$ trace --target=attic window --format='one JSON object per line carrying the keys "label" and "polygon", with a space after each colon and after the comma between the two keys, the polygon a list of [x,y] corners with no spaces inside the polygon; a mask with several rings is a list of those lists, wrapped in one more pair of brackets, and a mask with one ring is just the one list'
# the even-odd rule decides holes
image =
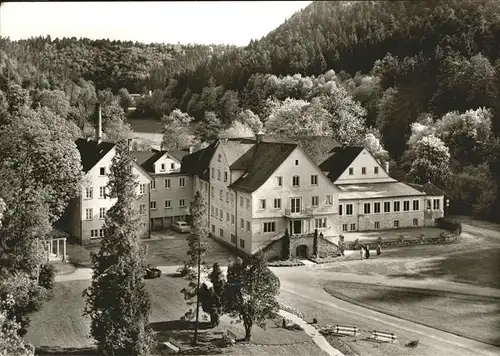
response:
{"label": "attic window", "polygon": [[353,175],[354,170],[351,166],[349,169],[349,175]]}
{"label": "attic window", "polygon": [[171,163],[171,169],[175,169],[175,163]]}
{"label": "attic window", "polygon": [[218,154],[218,162],[221,162],[221,156],[222,158],[221,154]]}
{"label": "attic window", "polygon": [[295,165],[298,166],[299,162],[298,160],[295,160]]}
{"label": "attic window", "polygon": [[160,170],[163,171],[165,171],[165,164],[163,163],[162,162]]}
{"label": "attic window", "polygon": [[362,167],[362,174],[365,175],[366,175],[366,167]]}
{"label": "attic window", "polygon": [[374,169],[374,174],[378,174],[379,172],[379,167],[375,166]]}
{"label": "attic window", "polygon": [[100,167],[100,176],[104,176],[105,174],[105,167]]}

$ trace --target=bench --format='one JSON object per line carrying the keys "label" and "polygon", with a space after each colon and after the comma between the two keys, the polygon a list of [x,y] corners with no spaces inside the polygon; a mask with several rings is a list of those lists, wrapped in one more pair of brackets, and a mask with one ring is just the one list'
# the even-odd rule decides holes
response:
{"label": "bench", "polygon": [[335,325],[333,328],[333,332],[340,335],[352,336],[356,336],[359,330],[356,326],[347,326]]}
{"label": "bench", "polygon": [[163,345],[167,348],[174,354],[180,354],[181,349],[179,345],[174,342],[173,340],[168,340],[170,341],[163,342]]}
{"label": "bench", "polygon": [[384,332],[375,330],[371,332],[372,334],[372,338],[377,341],[384,342],[394,342],[397,340],[397,336],[393,333]]}

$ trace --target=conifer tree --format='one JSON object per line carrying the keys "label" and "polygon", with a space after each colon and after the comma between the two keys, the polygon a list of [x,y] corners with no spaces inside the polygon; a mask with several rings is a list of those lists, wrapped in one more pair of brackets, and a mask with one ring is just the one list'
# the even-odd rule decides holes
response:
{"label": "conifer tree", "polygon": [[144,278],[145,268],[144,251],[139,244],[140,219],[133,205],[136,195],[136,182],[132,171],[131,160],[125,141],[121,141],[117,146],[116,153],[111,164],[108,187],[110,196],[117,199],[116,203],[107,213],[104,228],[104,235],[102,239],[99,252],[92,255],[93,269],[92,285],[83,292],[87,300],[84,315],[91,316],[91,335],[95,339],[100,353],[106,355],[149,355],[149,348],[150,336],[147,326],[150,307],[150,300],[145,285]]}

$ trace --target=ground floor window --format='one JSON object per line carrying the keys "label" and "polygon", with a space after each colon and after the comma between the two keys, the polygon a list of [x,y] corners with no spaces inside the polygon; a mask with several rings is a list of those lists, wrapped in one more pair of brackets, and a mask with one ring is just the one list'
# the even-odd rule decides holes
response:
{"label": "ground floor window", "polygon": [[418,226],[418,219],[414,218],[416,219],[413,219],[413,226]]}
{"label": "ground floor window", "polygon": [[374,222],[374,229],[379,229],[380,227],[380,222],[376,221],[378,222]]}
{"label": "ground floor window", "polygon": [[212,224],[211,228],[212,226],[212,233],[215,233],[215,225]]}
{"label": "ground floor window", "polygon": [[92,238],[96,238],[100,237],[98,235],[99,232],[98,229],[91,229],[90,233],[90,237]]}
{"label": "ground floor window", "polygon": [[342,231],[346,232],[347,230],[348,232],[348,224],[342,224]]}
{"label": "ground floor window", "polygon": [[356,229],[356,224],[352,223],[350,225],[350,229],[351,231],[355,231]]}
{"label": "ground floor window", "polygon": [[223,237],[224,236],[224,232],[223,229],[220,229],[220,237]]}
{"label": "ground floor window", "polygon": [[140,215],[142,215],[146,214],[146,204],[140,204],[139,209]]}
{"label": "ground floor window", "polygon": [[245,248],[245,240],[240,238],[240,248]]}
{"label": "ground floor window", "polygon": [[231,234],[231,242],[234,244],[238,243],[237,242],[236,236],[233,234]]}
{"label": "ground floor window", "polygon": [[393,224],[394,228],[399,228],[399,220],[394,220]]}

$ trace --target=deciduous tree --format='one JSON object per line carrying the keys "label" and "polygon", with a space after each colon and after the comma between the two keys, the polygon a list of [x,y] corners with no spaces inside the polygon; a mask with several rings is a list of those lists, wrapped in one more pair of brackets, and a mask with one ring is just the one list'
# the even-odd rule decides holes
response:
{"label": "deciduous tree", "polygon": [[450,173],[449,163],[450,159],[450,155],[448,147],[438,138],[433,135],[427,135],[420,140],[416,145],[415,151],[416,157],[412,164],[410,174],[417,183],[427,183],[429,180],[435,184],[443,186],[449,177]]}

